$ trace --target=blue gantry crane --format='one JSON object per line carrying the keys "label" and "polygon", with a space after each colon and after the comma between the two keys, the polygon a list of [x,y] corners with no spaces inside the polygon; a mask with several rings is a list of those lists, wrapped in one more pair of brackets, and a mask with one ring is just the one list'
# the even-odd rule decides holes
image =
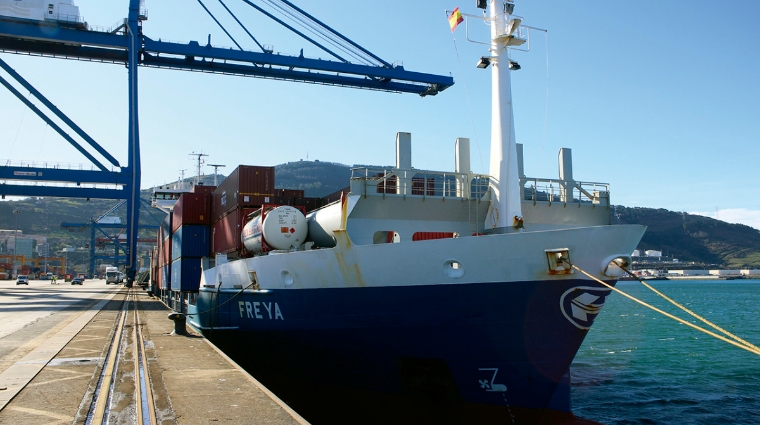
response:
{"label": "blue gantry crane", "polygon": [[[315,59],[304,57],[303,50],[297,55],[282,55],[261,44],[223,0],[216,0],[257,46],[257,50],[245,50],[202,0],[196,0],[202,8],[236,45],[237,49],[221,48],[193,41],[186,43],[169,42],[146,36],[143,32],[143,23],[147,18],[144,0],[130,0],[127,18],[117,28],[106,30],[91,28],[80,18],[78,10],[70,0],[59,0],[50,4],[38,15],[31,13],[0,16],[0,52],[126,65],[128,81],[128,159],[124,166],[4,61],[0,57],[0,65],[7,79],[0,72],[0,83],[49,125],[93,164],[98,170],[76,170],[6,166],[0,166],[0,195],[116,199],[125,200],[127,205],[127,266],[128,283],[135,277],[137,260],[136,255],[141,179],[138,110],[138,67],[142,66],[309,83],[404,93],[413,93],[423,96],[434,95],[454,84],[451,77],[408,71],[401,66],[386,62],[287,0],[227,0],[253,9],[278,23],[329,55],[333,59]],[[49,110],[47,114],[26,98],[16,86],[23,87]],[[48,115],[54,115],[80,137],[78,142]]]}

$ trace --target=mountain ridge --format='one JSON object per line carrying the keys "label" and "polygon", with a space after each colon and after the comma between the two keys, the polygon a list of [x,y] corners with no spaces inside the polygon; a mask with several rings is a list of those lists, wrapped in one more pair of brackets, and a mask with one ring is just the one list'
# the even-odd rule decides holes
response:
{"label": "mountain ridge", "polygon": [[[707,217],[662,209],[637,207],[613,206],[611,211],[613,224],[642,224],[649,227],[638,247],[641,250],[657,250],[669,257],[679,258],[682,268],[760,268],[760,230],[744,225],[728,223]],[[61,228],[61,222],[86,223],[111,209],[119,201],[115,200],[92,200],[61,198],[27,198],[23,200],[0,202],[0,228],[12,230],[18,228],[25,234],[47,235],[52,252],[58,252],[66,245],[83,247],[90,242],[90,231],[71,231]],[[307,197],[322,197],[347,187],[351,174],[351,167],[344,164],[320,161],[297,161],[274,166],[276,187],[282,189],[302,189]],[[156,210],[145,208],[143,203],[140,215],[140,224],[156,225],[164,216]],[[149,202],[152,189],[143,189],[141,193],[142,200]],[[204,185],[213,185],[213,176],[204,176],[200,179]],[[139,237],[154,237],[155,233],[144,229]],[[120,208],[116,213],[125,221],[125,208]],[[20,210],[24,214],[13,214],[13,210]],[[224,176],[218,175],[218,181],[222,181]],[[77,262],[77,253],[71,253]],[[195,179],[185,179],[189,183]],[[4,249],[0,241],[0,250]]]}

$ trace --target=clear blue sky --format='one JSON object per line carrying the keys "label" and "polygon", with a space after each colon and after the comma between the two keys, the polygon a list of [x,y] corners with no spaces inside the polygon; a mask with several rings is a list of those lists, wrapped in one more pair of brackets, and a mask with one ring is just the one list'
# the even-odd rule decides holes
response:
{"label": "clear blue sky", "polygon": [[[760,156],[760,48],[759,3],[744,1],[517,1],[515,14],[525,17],[523,24],[548,29],[548,38],[538,31],[532,34],[531,51],[512,54],[523,68],[512,74],[517,140],[525,145],[525,172],[532,177],[557,177],[557,149],[573,148],[575,180],[611,182],[613,204],[687,211],[760,228],[760,179],[755,163]],[[407,70],[454,76],[456,85],[433,98],[295,83],[144,68],[140,68],[140,122],[144,188],[176,180],[181,168],[194,175],[193,151],[208,154],[208,163],[226,164],[225,175],[239,164],[272,165],[308,158],[347,164],[394,164],[394,138],[397,131],[412,132],[414,167],[453,171],[455,137],[471,137],[473,172],[487,173],[490,130],[490,70],[475,69],[476,60],[487,53],[484,46],[467,42],[463,25],[451,36],[444,10],[459,6],[464,13],[479,14],[473,2],[425,1],[341,2],[330,0],[297,4],[388,62],[402,61]],[[125,164],[127,156],[127,73],[123,66],[1,54],[6,61]],[[89,169],[91,164],[4,89],[0,89],[0,160],[67,163]],[[149,18],[144,24],[145,35],[156,39],[206,42],[209,33],[215,46],[234,46],[194,0],[145,0]],[[284,54],[323,57],[327,56],[254,12],[240,16],[257,39]],[[128,0],[77,0],[81,14],[90,25],[111,26],[127,15]],[[487,27],[472,23],[471,31],[484,41],[488,36]],[[215,12],[221,8],[216,0],[203,0]],[[226,0],[227,4],[241,10],[238,0]],[[241,36],[248,49],[254,50],[253,43]]]}

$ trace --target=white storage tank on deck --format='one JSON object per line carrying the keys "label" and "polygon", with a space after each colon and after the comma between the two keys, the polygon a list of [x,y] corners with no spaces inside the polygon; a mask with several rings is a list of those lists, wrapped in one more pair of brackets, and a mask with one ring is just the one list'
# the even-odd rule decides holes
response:
{"label": "white storage tank on deck", "polygon": [[319,247],[327,248],[336,246],[334,234],[334,229],[339,229],[341,225],[342,209],[341,202],[338,201],[319,209],[309,213],[307,218],[308,222],[308,232],[309,240],[315,243]]}
{"label": "white storage tank on deck", "polygon": [[260,253],[270,250],[282,250],[298,248],[305,242],[308,231],[306,219],[302,212],[296,208],[289,206],[279,206],[257,211],[252,218],[244,227],[241,234],[241,239],[246,249],[254,253]]}

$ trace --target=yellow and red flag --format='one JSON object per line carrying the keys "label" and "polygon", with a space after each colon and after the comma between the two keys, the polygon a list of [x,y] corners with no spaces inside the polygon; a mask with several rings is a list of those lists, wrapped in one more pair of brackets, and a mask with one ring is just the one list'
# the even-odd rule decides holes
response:
{"label": "yellow and red flag", "polygon": [[448,18],[449,23],[451,28],[451,31],[454,32],[455,28],[464,20],[462,15],[460,12],[458,7],[456,7],[453,11]]}

